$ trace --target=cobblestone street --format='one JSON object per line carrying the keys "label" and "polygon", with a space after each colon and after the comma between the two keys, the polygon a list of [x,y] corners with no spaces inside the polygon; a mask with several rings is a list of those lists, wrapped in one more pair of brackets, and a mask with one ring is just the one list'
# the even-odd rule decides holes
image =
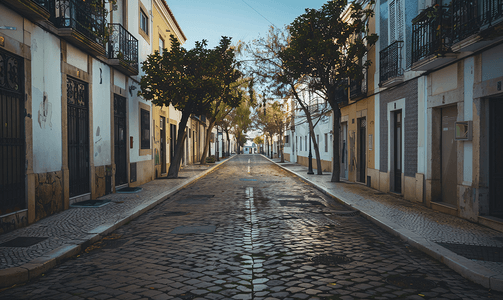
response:
{"label": "cobblestone street", "polygon": [[238,155],[216,170],[180,191],[149,211],[40,277],[25,284],[0,292],[0,299],[297,299],[503,299],[503,294],[472,283],[445,266],[378,228],[360,215],[332,199],[258,155]]}

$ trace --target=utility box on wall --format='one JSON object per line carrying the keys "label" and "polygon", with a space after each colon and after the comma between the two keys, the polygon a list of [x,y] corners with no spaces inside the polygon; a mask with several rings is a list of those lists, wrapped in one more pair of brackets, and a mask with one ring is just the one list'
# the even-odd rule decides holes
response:
{"label": "utility box on wall", "polygon": [[457,121],[459,122],[455,122],[455,140],[460,141],[471,141],[472,139],[472,121]]}

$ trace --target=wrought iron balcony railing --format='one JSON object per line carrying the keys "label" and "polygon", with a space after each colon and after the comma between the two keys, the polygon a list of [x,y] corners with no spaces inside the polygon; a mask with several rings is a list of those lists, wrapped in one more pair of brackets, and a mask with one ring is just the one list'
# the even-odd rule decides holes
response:
{"label": "wrought iron balcony railing", "polygon": [[109,24],[110,28],[110,34],[108,44],[107,55],[109,59],[119,59],[133,69],[138,75],[138,40],[120,24]]}
{"label": "wrought iron balcony railing", "polygon": [[403,71],[402,62],[403,58],[402,55],[402,51],[404,43],[403,41],[395,41],[379,53],[380,57],[380,83],[386,82],[387,80],[398,77],[403,76]]}
{"label": "wrought iron balcony railing", "polygon": [[449,6],[441,6],[437,4],[421,12],[417,17],[413,19],[412,38],[412,64],[433,54],[441,54],[449,51],[449,49],[452,43],[451,31],[452,23],[452,15]]}
{"label": "wrought iron balcony railing", "polygon": [[52,0],[54,4],[54,9],[51,13],[51,20],[57,28],[70,28],[79,32],[91,40],[103,46],[105,31],[104,6],[104,2],[100,0],[89,1],[85,2],[81,0]]}
{"label": "wrought iron balcony railing", "polygon": [[455,1],[452,1],[452,20],[453,24],[452,33],[453,43],[458,42],[478,32],[486,26],[491,26],[494,22],[503,18],[503,0],[480,0],[476,1],[472,0],[459,0]]}

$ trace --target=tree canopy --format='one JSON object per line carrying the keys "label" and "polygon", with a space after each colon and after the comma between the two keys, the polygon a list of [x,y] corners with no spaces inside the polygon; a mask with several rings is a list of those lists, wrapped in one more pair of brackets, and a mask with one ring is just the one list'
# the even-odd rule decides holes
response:
{"label": "tree canopy", "polygon": [[171,34],[171,51],[165,51],[161,54],[157,51],[147,57],[141,66],[145,74],[141,78],[140,83],[141,89],[138,94],[148,100],[152,101],[154,105],[163,106],[173,105],[174,108],[182,112],[176,143],[174,158],[168,172],[168,177],[177,177],[186,136],[186,126],[190,115],[211,115],[219,105],[215,105],[215,101],[219,101],[224,104],[233,107],[239,105],[240,99],[230,92],[229,86],[242,75],[236,68],[236,62],[233,50],[230,45],[231,39],[227,37],[222,37],[218,46],[213,49],[208,49],[206,41],[196,42],[194,48],[189,50],[183,48],[177,39]]}
{"label": "tree canopy", "polygon": [[373,9],[374,1],[352,1],[349,5],[347,0],[334,0],[326,3],[319,9],[306,9],[305,13],[295,19],[289,27],[290,39],[289,46],[281,51],[280,56],[289,75],[298,78],[309,76],[309,87],[329,103],[333,111],[333,119],[334,123],[333,132],[333,166],[332,181],[339,181],[339,134],[340,112],[339,104],[345,101],[344,97],[337,97],[338,93],[343,95],[348,86],[348,80],[361,81],[364,75],[364,70],[371,64],[370,60],[363,61],[369,49],[377,42],[378,36],[369,32],[368,21],[373,15]]}

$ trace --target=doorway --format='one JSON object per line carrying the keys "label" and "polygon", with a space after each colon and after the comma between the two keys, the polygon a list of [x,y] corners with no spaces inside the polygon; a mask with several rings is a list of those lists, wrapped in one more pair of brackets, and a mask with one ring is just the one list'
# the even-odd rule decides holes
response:
{"label": "doorway", "polygon": [[[0,162],[1,166],[0,171],[0,215],[2,215],[21,210],[26,208],[25,189],[25,130],[24,121],[25,115],[24,92],[24,81],[23,58],[13,55],[0,49],[0,125]],[[45,108],[47,99],[44,97],[43,107]],[[42,113],[42,119],[47,115]]]}
{"label": "doorway", "polygon": [[341,122],[341,144],[340,142],[341,148],[341,166],[340,177],[345,178],[343,179],[348,179],[348,168],[347,145],[348,135],[347,126],[348,128],[347,122],[343,122],[342,124]]}
{"label": "doorway", "polygon": [[175,149],[176,145],[176,125],[172,124],[170,124],[170,164],[172,164],[174,160]]}
{"label": "doorway", "polygon": [[457,206],[457,143],[454,139],[455,137],[455,123],[457,119],[457,105],[441,108],[441,185],[442,189],[441,196],[441,202],[454,206]]}
{"label": "doorway", "polygon": [[366,118],[359,118],[358,121],[358,149],[359,153],[358,160],[359,158],[358,177],[358,181],[361,182],[365,183],[366,177]]}
{"label": "doorway", "polygon": [[89,121],[88,98],[88,84],[68,77],[67,78],[67,112],[68,152],[69,184],[69,191],[70,197],[81,195],[90,192],[89,179],[90,170],[89,143]]}
{"label": "doorway", "polygon": [[500,117],[503,112],[503,99],[490,100],[490,111],[489,146],[490,151],[489,152],[489,191],[490,211],[490,215],[501,218],[503,218],[503,186],[501,183],[503,180],[503,156],[501,155],[503,147],[503,139],[501,138],[503,135],[503,119]]}
{"label": "doorway", "polygon": [[128,182],[127,177],[127,157],[126,124],[126,98],[116,94],[114,94],[114,152],[116,169],[115,176],[115,186],[119,186]]}
{"label": "doorway", "polygon": [[397,193],[401,193],[402,181],[402,136],[402,111],[398,110],[393,112],[394,117],[393,136],[394,137],[393,142],[393,191]]}
{"label": "doorway", "polygon": [[162,116],[160,116],[160,158],[161,170],[161,174],[165,174],[166,172],[166,133],[165,129],[166,123],[166,118]]}

